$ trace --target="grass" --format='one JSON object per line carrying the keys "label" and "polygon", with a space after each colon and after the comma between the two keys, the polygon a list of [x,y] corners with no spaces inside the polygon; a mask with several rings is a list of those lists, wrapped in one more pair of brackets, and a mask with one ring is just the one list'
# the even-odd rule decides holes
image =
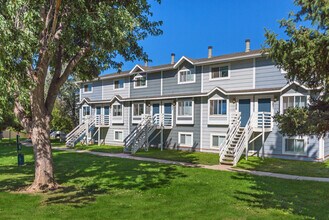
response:
{"label": "grass", "polygon": [[235,173],[177,166],[115,158],[98,157],[93,155],[54,151],[54,161],[57,181],[65,188],[44,194],[22,194],[13,192],[25,185],[30,184],[33,179],[33,170],[32,149],[24,147],[23,151],[25,155],[26,165],[22,167],[17,167],[16,149],[14,145],[0,144],[0,213],[1,219],[157,219],[315,219],[329,219],[329,199],[328,195],[329,187],[328,183],[286,180]]}
{"label": "grass", "polygon": [[305,176],[318,177],[329,177],[329,161],[323,163],[321,162],[312,162],[300,161],[288,160],[273,158],[266,158],[263,160],[258,157],[249,157],[248,160],[243,159],[238,163],[237,167],[240,168],[250,170],[255,170],[268,172],[288,174]]}
{"label": "grass", "polygon": [[164,149],[162,152],[160,149],[154,148],[149,148],[149,150],[147,151],[141,150],[136,153],[135,156],[162,159],[174,161],[177,161],[190,163],[197,164],[214,165],[219,163],[219,158],[218,154],[214,153],[194,152],[184,151],[178,150],[174,150]]}

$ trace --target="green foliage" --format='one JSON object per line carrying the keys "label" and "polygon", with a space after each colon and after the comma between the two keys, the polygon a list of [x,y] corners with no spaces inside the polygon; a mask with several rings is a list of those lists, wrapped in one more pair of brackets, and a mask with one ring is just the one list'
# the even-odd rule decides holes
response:
{"label": "green foliage", "polygon": [[[265,32],[266,41],[268,56],[274,60],[278,67],[282,68],[287,71],[286,78],[290,81],[296,81],[315,90],[319,95],[313,99],[306,114],[306,110],[289,110],[283,117],[277,117],[279,123],[286,123],[280,126],[282,132],[286,134],[297,135],[314,132],[320,135],[329,131],[329,126],[324,124],[329,124],[328,112],[329,108],[322,108],[329,105],[329,89],[328,85],[329,81],[329,21],[328,17],[329,13],[329,2],[321,0],[294,0],[295,4],[301,8],[297,13],[290,13],[289,18],[280,21],[280,26],[284,28],[288,39],[278,39],[278,35],[268,30]],[[289,125],[292,126],[289,132]],[[296,117],[293,119],[288,117]]]}
{"label": "green foliage", "polygon": [[71,131],[74,127],[74,123],[73,118],[71,118],[67,111],[66,111],[64,107],[65,105],[62,101],[58,100],[55,103],[54,110],[53,108],[52,114],[51,129],[53,130],[66,132],[67,133]]}

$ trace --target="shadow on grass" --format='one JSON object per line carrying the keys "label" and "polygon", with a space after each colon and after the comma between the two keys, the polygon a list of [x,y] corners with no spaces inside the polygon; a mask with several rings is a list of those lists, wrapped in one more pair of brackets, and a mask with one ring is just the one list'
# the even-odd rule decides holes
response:
{"label": "shadow on grass", "polygon": [[[241,181],[246,180],[252,183],[249,187],[252,190],[242,190],[240,189],[235,191],[234,196],[237,199],[246,202],[250,208],[270,209],[283,210],[290,213],[302,216],[303,218],[328,219],[329,217],[329,199],[324,201],[318,198],[323,198],[324,193],[329,196],[329,185],[326,183],[307,181],[285,180],[268,177],[263,177],[242,173],[237,173],[232,176],[232,179]],[[327,191],[323,189],[327,187]]]}
{"label": "shadow on grass", "polygon": [[[62,187],[58,190],[47,193],[44,197],[44,204],[66,204],[76,207],[80,207],[94,201],[98,195],[113,193],[119,190],[125,190],[142,191],[167,186],[173,179],[186,176],[179,172],[175,166],[162,164],[115,158],[101,157],[92,155],[67,152],[58,152],[54,151],[55,177],[58,182]],[[15,191],[31,183],[33,179],[34,165],[32,161],[28,161],[26,165],[22,167],[15,166],[16,159],[12,157],[16,154],[9,149],[11,157],[0,153],[0,191]],[[1,163],[1,159],[8,160],[10,157],[13,162],[9,165]],[[32,154],[32,149],[26,149],[26,154]]]}

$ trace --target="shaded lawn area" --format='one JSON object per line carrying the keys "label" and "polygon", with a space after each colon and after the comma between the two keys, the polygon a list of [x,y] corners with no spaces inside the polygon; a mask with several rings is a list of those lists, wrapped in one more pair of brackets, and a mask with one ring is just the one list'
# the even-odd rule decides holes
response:
{"label": "shaded lawn area", "polygon": [[325,162],[314,162],[298,161],[281,159],[273,158],[266,158],[263,160],[259,157],[248,157],[248,160],[243,159],[238,163],[237,167],[240,168],[250,170],[255,170],[268,172],[288,174],[305,176],[318,177],[329,177],[329,161]]}
{"label": "shaded lawn area", "polygon": [[156,148],[149,148],[149,150],[148,151],[140,150],[133,156],[144,157],[162,159],[174,161],[177,161],[190,163],[197,164],[214,165],[219,164],[219,155],[216,153],[193,152],[177,150],[173,150],[165,149],[162,152],[160,149]]}
{"label": "shaded lawn area", "polygon": [[118,146],[102,145],[98,146],[97,144],[91,145],[85,145],[77,144],[74,148],[74,149],[81,150],[85,150],[98,152],[113,153],[123,153],[123,148],[122,146]]}
{"label": "shaded lawn area", "polygon": [[64,188],[57,191],[37,195],[13,193],[9,192],[31,183],[33,179],[32,148],[23,148],[27,164],[22,167],[17,167],[15,146],[0,146],[0,213],[1,219],[303,219],[308,218],[329,219],[329,187],[326,183],[286,180],[235,173],[210,170],[114,158],[98,157],[93,155],[54,151],[54,160],[57,180]]}

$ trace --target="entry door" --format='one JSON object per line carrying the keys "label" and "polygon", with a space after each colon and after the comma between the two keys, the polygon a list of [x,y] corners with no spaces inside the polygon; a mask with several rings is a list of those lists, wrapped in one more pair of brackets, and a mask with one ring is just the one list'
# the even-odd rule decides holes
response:
{"label": "entry door", "polygon": [[258,99],[258,112],[271,112],[271,99],[269,98],[261,98],[263,99]]}
{"label": "entry door", "polygon": [[163,106],[164,110],[163,111],[164,114],[172,114],[172,103],[164,103]]}
{"label": "entry door", "polygon": [[159,114],[160,112],[160,103],[156,103],[152,104],[152,114],[154,117],[155,114]]}
{"label": "entry door", "polygon": [[165,114],[164,117],[164,126],[172,126],[172,103],[170,103],[166,102],[168,103],[163,103],[163,113]]}
{"label": "entry door", "polygon": [[244,127],[247,123],[249,119],[250,115],[250,99],[239,99],[239,112],[241,112],[241,127]]}

